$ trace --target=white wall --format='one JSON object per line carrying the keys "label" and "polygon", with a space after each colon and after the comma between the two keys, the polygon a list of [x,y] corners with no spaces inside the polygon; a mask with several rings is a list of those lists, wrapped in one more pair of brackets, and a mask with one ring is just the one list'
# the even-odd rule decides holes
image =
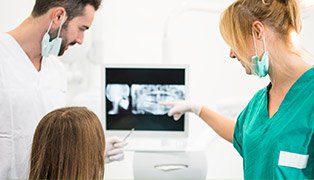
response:
{"label": "white wall", "polygon": [[[99,63],[126,63],[130,64],[141,63],[147,64],[164,62],[162,58],[162,43],[164,23],[168,15],[181,5],[184,0],[104,0],[103,6],[97,13],[92,27],[85,37],[84,45],[72,47],[62,58],[69,72],[69,91],[68,100],[70,104],[76,104],[87,105],[100,115],[100,72]],[[171,59],[165,63],[184,64],[190,65],[190,99],[214,108],[229,116],[235,117],[251,96],[260,88],[264,86],[268,80],[246,75],[241,65],[236,61],[229,58],[229,49],[222,40],[218,30],[219,13],[193,12],[188,12],[174,18],[169,27],[168,36],[171,41]],[[242,179],[242,163],[240,157],[230,144],[217,137],[214,132],[195,116],[191,114],[190,127],[190,135],[189,142],[196,149],[202,149],[207,152],[208,170],[208,179],[228,178],[237,179]],[[30,12],[35,0],[12,0],[6,2],[6,6],[2,6],[0,13],[1,19],[0,28],[2,32],[7,31],[18,25]],[[125,161],[106,165],[106,179],[132,179],[132,152],[127,152]],[[310,16],[305,20],[303,40],[306,48],[314,52],[312,45],[314,41],[312,33],[314,29],[313,20],[314,16]],[[199,0],[198,2],[218,4],[225,7],[232,0]],[[120,173],[122,168],[125,173]]]}
{"label": "white wall", "polygon": [[30,15],[31,13],[32,8],[35,2],[35,0],[26,0],[20,1],[16,0],[13,0],[5,2],[5,5],[1,6],[1,12],[0,10],[1,19],[0,28],[0,32],[5,32],[10,30],[14,28],[20,24],[25,18],[26,17]]}

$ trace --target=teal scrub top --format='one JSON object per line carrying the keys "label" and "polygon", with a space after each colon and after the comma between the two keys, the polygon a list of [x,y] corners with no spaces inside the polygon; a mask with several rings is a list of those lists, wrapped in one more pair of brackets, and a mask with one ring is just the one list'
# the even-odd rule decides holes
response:
{"label": "teal scrub top", "polygon": [[234,132],[233,141],[234,146],[243,158],[244,179],[314,179],[314,67],[307,71],[295,82],[286,95],[277,112],[270,119],[268,113],[268,93],[271,87],[271,84],[257,92],[243,111],[242,111],[237,120]]}

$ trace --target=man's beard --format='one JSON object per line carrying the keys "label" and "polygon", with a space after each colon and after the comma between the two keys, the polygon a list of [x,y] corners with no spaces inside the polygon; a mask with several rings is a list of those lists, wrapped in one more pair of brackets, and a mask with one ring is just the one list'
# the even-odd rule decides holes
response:
{"label": "man's beard", "polygon": [[58,56],[62,56],[64,54],[66,46],[66,39],[63,39],[61,36],[62,40],[62,41],[59,53],[58,52]]}
{"label": "man's beard", "polygon": [[76,42],[74,41],[70,43],[68,43],[68,41],[65,37],[64,39],[62,38],[63,39],[62,42],[58,56],[62,56],[66,50],[67,46],[72,46],[76,44]]}
{"label": "man's beard", "polygon": [[[63,37],[64,33],[65,35],[67,31],[67,27],[68,23],[66,21],[63,25],[63,26],[60,33],[60,37],[62,40],[61,46],[59,51],[58,56],[62,56],[66,50],[66,47],[69,45],[73,45],[77,43],[75,41],[70,43],[68,43],[68,39],[65,37]],[[51,37],[53,37],[49,40],[51,40],[57,37],[59,29],[53,29],[55,30],[51,30]]]}

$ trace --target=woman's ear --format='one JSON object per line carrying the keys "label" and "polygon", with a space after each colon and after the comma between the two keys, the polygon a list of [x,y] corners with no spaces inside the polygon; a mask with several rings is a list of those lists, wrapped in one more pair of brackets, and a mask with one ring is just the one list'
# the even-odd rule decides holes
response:
{"label": "woman's ear", "polygon": [[256,39],[258,40],[262,40],[263,37],[265,32],[265,28],[262,22],[258,21],[254,21],[252,25],[252,30],[253,32],[251,33],[254,33]]}

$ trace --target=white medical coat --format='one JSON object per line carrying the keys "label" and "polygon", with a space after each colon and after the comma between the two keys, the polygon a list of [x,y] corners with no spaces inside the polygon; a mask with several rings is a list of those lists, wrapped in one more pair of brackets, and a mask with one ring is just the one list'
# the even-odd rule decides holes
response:
{"label": "white medical coat", "polygon": [[49,57],[42,60],[41,70],[38,72],[26,54],[14,38],[7,34],[0,34],[0,179],[26,179],[29,167],[29,160],[32,140],[35,129],[38,123],[42,117],[53,109],[65,106],[66,81],[65,70],[57,58]]}

